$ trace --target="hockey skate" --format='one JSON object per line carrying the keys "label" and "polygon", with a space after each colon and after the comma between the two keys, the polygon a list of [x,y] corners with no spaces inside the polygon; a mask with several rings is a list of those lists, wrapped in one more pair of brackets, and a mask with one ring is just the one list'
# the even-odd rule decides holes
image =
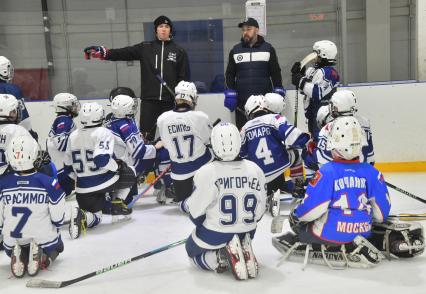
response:
{"label": "hockey skate", "polygon": [[226,247],[219,249],[223,251],[227,258],[228,266],[231,270],[236,280],[244,280],[248,279],[248,273],[244,256],[241,243],[238,235],[234,235],[233,239],[225,246]]}
{"label": "hockey skate", "polygon": [[270,194],[268,198],[269,206],[269,211],[271,214],[271,216],[275,217],[279,215],[280,213],[280,190],[276,190],[271,196]]}
{"label": "hockey skate", "polygon": [[167,204],[174,204],[178,203],[175,199],[175,194],[174,190],[173,185],[167,187],[164,185],[162,185],[161,188],[155,191],[154,192],[157,202],[162,205]]}
{"label": "hockey skate", "polygon": [[242,249],[245,261],[249,278],[256,278],[258,274],[258,263],[254,254],[253,251],[251,244],[251,240],[250,236],[247,232],[241,244],[242,245]]}
{"label": "hockey skate", "polygon": [[11,258],[11,265],[10,263],[12,275],[13,274],[16,278],[21,278],[25,275],[26,263],[22,249],[20,245],[16,244],[13,249],[12,251]]}
{"label": "hockey skate", "polygon": [[42,266],[42,260],[43,252],[40,246],[33,240],[30,244],[29,252],[29,256],[27,268],[27,272],[29,276],[33,276],[37,275],[39,271]]}
{"label": "hockey skate", "polygon": [[86,217],[84,211],[82,210],[78,207],[73,207],[71,213],[71,217],[69,227],[69,232],[72,239],[78,239],[81,234],[81,232],[86,230],[87,223],[86,222]]}

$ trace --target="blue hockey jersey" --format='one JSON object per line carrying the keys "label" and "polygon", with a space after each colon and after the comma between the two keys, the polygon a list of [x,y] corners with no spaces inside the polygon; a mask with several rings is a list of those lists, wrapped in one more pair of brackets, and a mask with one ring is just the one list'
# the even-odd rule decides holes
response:
{"label": "blue hockey jersey", "polygon": [[105,126],[112,131],[115,136],[119,138],[126,144],[128,156],[128,165],[135,167],[137,174],[142,173],[146,167],[147,169],[147,160],[153,164],[156,156],[156,148],[152,145],[148,145],[144,144],[144,140],[134,120],[127,118],[116,118],[112,116],[109,122]]}
{"label": "blue hockey jersey", "polygon": [[4,246],[6,250],[11,250],[17,241],[21,245],[27,245],[33,238],[44,250],[48,251],[50,247],[55,247],[60,241],[60,235],[59,228],[63,224],[65,216],[65,194],[57,180],[35,171],[32,175],[19,175],[15,173],[10,173],[0,178],[0,233],[2,233],[4,238]]}
{"label": "blue hockey jersey", "polygon": [[370,236],[373,219],[379,222],[385,221],[388,216],[391,205],[389,196],[383,175],[370,164],[356,161],[334,161],[323,165],[309,184],[303,201],[294,211],[295,215],[303,222],[311,222],[309,229],[316,236],[322,240],[338,244],[352,242],[357,235]]}
{"label": "blue hockey jersey", "polygon": [[17,85],[8,83],[0,82],[0,94],[9,94],[13,95],[17,99],[20,104],[21,110],[21,120],[19,124],[28,130],[31,130],[32,128],[30,120],[28,111],[25,105],[24,100],[21,89]]}
{"label": "blue hockey jersey", "polygon": [[271,181],[284,172],[290,165],[289,155],[286,150],[286,147],[290,147],[303,148],[309,139],[309,135],[305,133],[288,123],[285,117],[278,114],[265,114],[248,121],[243,127],[241,131],[242,145],[240,153],[241,157],[246,158],[256,163],[264,172],[267,182]]}

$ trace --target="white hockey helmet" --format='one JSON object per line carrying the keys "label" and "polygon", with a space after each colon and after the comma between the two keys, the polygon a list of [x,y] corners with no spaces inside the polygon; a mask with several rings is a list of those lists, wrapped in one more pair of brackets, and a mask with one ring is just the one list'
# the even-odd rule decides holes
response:
{"label": "white hockey helmet", "polygon": [[20,104],[16,97],[10,94],[0,94],[0,121],[6,121],[10,122],[15,123],[19,122],[21,114],[21,109]]}
{"label": "white hockey helmet", "polygon": [[281,96],[280,94],[274,93],[266,93],[264,97],[265,98],[266,108],[268,110],[274,113],[276,113],[278,114],[284,111],[286,105],[285,101],[285,97]]}
{"label": "white hockey helmet", "polygon": [[336,45],[332,42],[328,40],[322,40],[314,43],[313,47],[313,51],[317,53],[318,56],[329,61],[330,62],[336,62],[337,49]]}
{"label": "white hockey helmet", "polygon": [[316,119],[317,125],[320,129],[325,125],[333,120],[333,118],[330,114],[330,110],[328,105],[324,105],[319,108]]}
{"label": "white hockey helmet", "polygon": [[253,114],[259,111],[265,110],[267,109],[267,105],[265,99],[266,98],[262,95],[251,95],[247,100],[245,106],[244,105],[246,117],[250,117]]}
{"label": "white hockey helmet", "polygon": [[68,93],[59,93],[54,96],[53,100],[56,114],[57,113],[70,113],[74,116],[76,116],[80,110],[81,107],[77,97],[75,95]]}
{"label": "white hockey helmet", "polygon": [[357,111],[357,100],[355,95],[353,91],[347,90],[339,90],[334,93],[331,98],[329,106],[330,108],[330,112],[333,117],[344,116],[350,116],[354,115]]}
{"label": "white hockey helmet", "polygon": [[14,73],[14,69],[12,64],[11,64],[10,60],[3,56],[0,56],[0,79],[5,81],[8,82],[12,81]]}
{"label": "white hockey helmet", "polygon": [[38,158],[39,152],[39,146],[35,139],[29,135],[22,135],[13,137],[7,148],[6,153],[7,159],[9,164],[13,170],[18,171],[24,171],[33,169],[35,160]]}
{"label": "white hockey helmet", "polygon": [[357,119],[352,116],[346,117],[338,117],[332,124],[330,134],[327,143],[327,150],[334,150],[342,159],[350,160],[360,156],[362,147],[365,143],[364,133]]}
{"label": "white hockey helmet", "polygon": [[83,104],[79,113],[80,120],[82,125],[85,127],[100,125],[101,125],[104,119],[104,111],[103,106],[95,102],[91,102],[93,103],[85,103]]}
{"label": "white hockey helmet", "polygon": [[129,96],[125,95],[117,95],[119,96],[115,96],[112,100],[111,107],[114,117],[119,118],[133,117],[134,116],[136,112],[136,108],[134,106],[135,103],[133,98]]}
{"label": "white hockey helmet", "polygon": [[190,105],[195,106],[198,98],[197,89],[194,83],[181,80],[175,88],[175,98],[178,100],[182,100],[186,101]]}
{"label": "white hockey helmet", "polygon": [[217,158],[222,161],[231,161],[235,159],[239,155],[241,147],[241,139],[240,134],[236,126],[230,123],[226,122],[222,122],[215,126],[212,130],[210,141],[214,153]]}

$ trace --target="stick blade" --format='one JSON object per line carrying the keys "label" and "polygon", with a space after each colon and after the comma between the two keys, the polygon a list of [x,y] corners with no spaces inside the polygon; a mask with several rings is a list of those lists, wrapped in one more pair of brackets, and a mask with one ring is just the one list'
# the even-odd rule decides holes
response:
{"label": "stick blade", "polygon": [[61,285],[62,283],[58,281],[52,281],[40,279],[31,279],[26,283],[26,287],[31,288],[61,288]]}

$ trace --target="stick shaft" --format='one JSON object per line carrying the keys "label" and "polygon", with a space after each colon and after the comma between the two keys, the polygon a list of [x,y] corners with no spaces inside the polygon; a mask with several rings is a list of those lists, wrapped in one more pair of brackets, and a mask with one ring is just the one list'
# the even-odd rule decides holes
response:
{"label": "stick shaft", "polygon": [[386,182],[386,184],[387,186],[392,188],[397,191],[411,198],[426,204],[426,199],[424,199],[411,193],[400,188],[388,182]]}

